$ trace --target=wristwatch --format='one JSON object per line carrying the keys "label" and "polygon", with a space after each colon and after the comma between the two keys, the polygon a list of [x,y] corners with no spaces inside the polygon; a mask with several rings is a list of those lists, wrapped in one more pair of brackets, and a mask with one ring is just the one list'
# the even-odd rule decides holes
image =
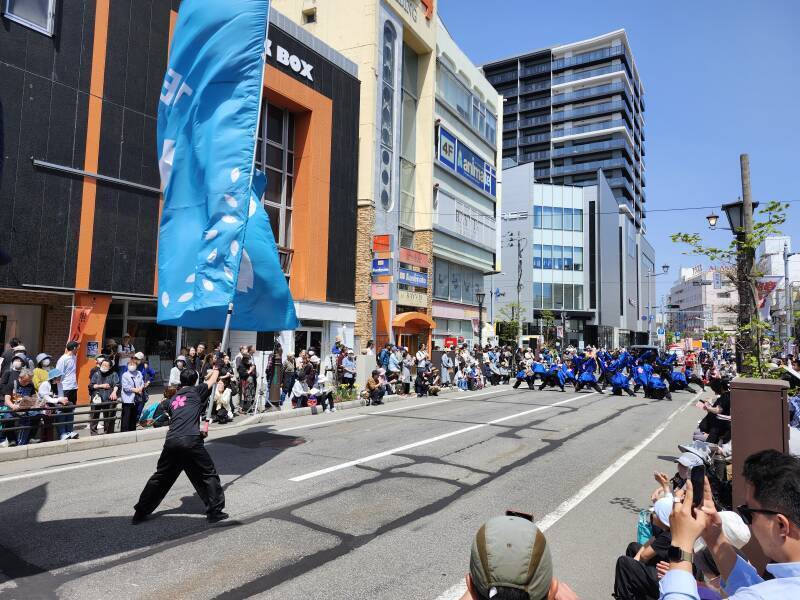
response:
{"label": "wristwatch", "polygon": [[667,555],[670,562],[686,562],[693,563],[693,553],[684,551],[683,549],[677,546],[671,545],[668,549]]}

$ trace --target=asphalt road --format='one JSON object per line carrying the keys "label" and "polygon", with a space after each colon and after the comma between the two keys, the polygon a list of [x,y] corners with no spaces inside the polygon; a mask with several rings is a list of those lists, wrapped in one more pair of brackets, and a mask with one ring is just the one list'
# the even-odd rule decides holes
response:
{"label": "asphalt road", "polygon": [[224,484],[230,521],[209,527],[187,478],[182,476],[153,519],[135,527],[130,525],[133,504],[156,463],[160,441],[0,463],[0,598],[194,598],[345,599],[428,600],[455,595],[468,567],[470,541],[481,522],[510,508],[530,512],[545,522],[558,576],[570,582],[583,599],[610,598],[614,560],[635,533],[636,509],[646,506],[654,468],[666,470],[698,417],[687,393],[675,394],[672,402],[585,393],[517,390],[503,387],[472,393],[463,392],[436,399],[411,399],[389,405],[286,420],[274,425],[245,428],[235,434],[207,442]]}

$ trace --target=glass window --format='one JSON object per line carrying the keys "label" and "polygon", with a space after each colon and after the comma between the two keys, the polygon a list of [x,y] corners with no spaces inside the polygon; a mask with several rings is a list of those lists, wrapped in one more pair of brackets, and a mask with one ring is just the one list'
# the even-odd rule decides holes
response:
{"label": "glass window", "polygon": [[563,246],[563,269],[569,271],[573,270],[573,248],[570,246]]}
{"label": "glass window", "polygon": [[462,302],[472,304],[477,302],[474,296],[473,279],[473,273],[471,269],[463,268],[462,271],[463,275],[462,292]]}
{"label": "glass window", "polygon": [[543,269],[553,269],[552,256],[552,246],[548,245],[543,245]]}
{"label": "glass window", "polygon": [[573,293],[573,284],[564,284],[564,304],[563,308],[567,310],[571,310],[574,308]]}
{"label": "glass window", "polygon": [[533,308],[542,308],[542,282],[533,282]]}
{"label": "glass window", "polygon": [[573,210],[570,208],[563,208],[563,229],[570,232],[573,228]]}
{"label": "glass window", "polygon": [[542,268],[542,244],[533,244],[533,268]]}
{"label": "glass window", "polygon": [[8,18],[41,33],[52,36],[54,31],[54,18],[56,7],[56,0],[6,0],[4,14]]}
{"label": "glass window", "polygon": [[543,210],[542,229],[553,229],[553,211],[552,207],[548,206],[544,206]]}
{"label": "glass window", "polygon": [[258,135],[255,162],[256,167],[267,175],[267,184],[263,201],[269,217],[276,244],[281,247],[291,248],[292,197],[294,177],[292,177],[294,158],[293,148],[294,143],[290,141],[290,135],[294,134],[294,115],[284,109],[269,103],[265,100],[262,106],[261,130]]}
{"label": "glass window", "polygon": [[560,230],[563,228],[562,211],[562,207],[553,207],[553,229]]}
{"label": "glass window", "polygon": [[583,231],[583,209],[573,209],[573,231]]}
{"label": "glass window", "polygon": [[533,207],[534,223],[533,227],[536,229],[542,229],[542,206],[537,205]]}
{"label": "glass window", "polygon": [[553,308],[553,284],[549,283],[543,283],[543,308]]}
{"label": "glass window", "polygon": [[417,101],[411,95],[404,91],[403,96],[401,121],[402,119],[401,132],[401,138],[400,157],[415,163],[416,127],[416,119]]}
{"label": "glass window", "polygon": [[449,289],[449,262],[439,259],[435,259],[434,264],[434,296],[443,299],[448,299]]}
{"label": "glass window", "polygon": [[573,271],[583,271],[583,247],[573,247]]}
{"label": "glass window", "polygon": [[462,291],[463,275],[461,266],[451,263],[449,268],[450,276],[450,300],[457,302],[462,301]]}
{"label": "glass window", "polygon": [[403,46],[403,59],[402,82],[402,88],[413,95],[414,97],[418,97],[418,65],[419,59],[416,52],[404,43]]}
{"label": "glass window", "polygon": [[497,125],[497,118],[491,111],[487,110],[486,117],[486,132],[485,137],[493,146],[496,142],[497,135],[496,131]]}
{"label": "glass window", "polygon": [[554,293],[554,303],[553,305],[554,309],[563,309],[564,300],[563,299],[563,287],[561,283],[553,283]]}
{"label": "glass window", "polygon": [[402,158],[400,159],[401,174],[401,190],[400,213],[400,225],[413,229],[414,225],[415,199],[414,193],[415,179],[415,165]]}
{"label": "glass window", "polygon": [[574,308],[577,310],[583,310],[584,306],[583,301],[583,285],[574,285]]}
{"label": "glass window", "polygon": [[562,247],[558,245],[553,245],[553,268],[557,270],[562,270],[563,268]]}

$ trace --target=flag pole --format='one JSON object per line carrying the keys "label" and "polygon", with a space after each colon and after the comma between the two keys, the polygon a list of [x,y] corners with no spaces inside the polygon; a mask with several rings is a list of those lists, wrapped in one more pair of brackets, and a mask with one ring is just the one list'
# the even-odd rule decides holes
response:
{"label": "flag pole", "polygon": [[[228,342],[233,308],[233,302],[230,302],[228,306],[221,345],[220,346],[220,354],[224,354]],[[212,412],[214,404],[214,390],[212,390],[206,412],[206,421],[210,422],[212,418]]]}

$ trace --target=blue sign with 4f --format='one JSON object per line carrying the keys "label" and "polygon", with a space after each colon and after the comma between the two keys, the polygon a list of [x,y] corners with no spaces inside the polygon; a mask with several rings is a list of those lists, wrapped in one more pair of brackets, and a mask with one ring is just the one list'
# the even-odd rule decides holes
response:
{"label": "blue sign with 4f", "polygon": [[491,196],[496,197],[496,171],[494,167],[483,159],[469,147],[440,125],[439,130],[439,138],[438,159],[440,163]]}

